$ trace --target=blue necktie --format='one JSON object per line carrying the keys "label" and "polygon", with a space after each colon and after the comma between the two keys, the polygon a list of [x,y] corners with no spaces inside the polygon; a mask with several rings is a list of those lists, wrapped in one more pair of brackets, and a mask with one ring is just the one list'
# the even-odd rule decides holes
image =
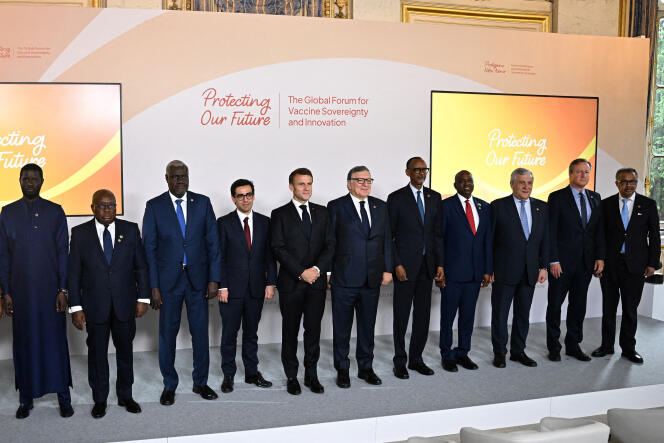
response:
{"label": "blue necktie", "polygon": [[527,240],[529,239],[530,230],[529,228],[525,205],[526,201],[520,200],[521,207],[520,210],[520,218],[524,234]]}
{"label": "blue necktie", "polygon": [[365,201],[359,201],[360,205],[361,223],[362,229],[365,235],[368,237],[370,231],[370,227],[368,217],[368,215],[365,208]]}
{"label": "blue necktie", "polygon": [[302,210],[302,223],[305,234],[308,239],[311,237],[312,225],[310,215],[307,209],[307,205],[300,205],[300,209]]}
{"label": "blue necktie", "polygon": [[583,193],[583,191],[581,191],[580,193],[579,191],[580,204],[581,212],[582,222],[584,229],[586,226],[588,221],[588,217],[586,205],[585,200]]}
{"label": "blue necktie", "polygon": [[[425,216],[424,206],[421,197],[421,191],[417,190],[417,204],[421,219],[423,224],[424,224],[424,220]],[[424,245],[423,250],[423,256],[426,252],[426,245]]]}
{"label": "blue necktie", "polygon": [[106,228],[105,226],[103,234],[103,238],[104,254],[107,262],[110,266],[111,262],[113,253],[113,245],[110,233],[107,226]]}
{"label": "blue necktie", "polygon": [[[628,203],[629,199],[622,199],[623,203],[623,206],[621,212],[621,216],[622,222],[625,230],[626,232],[627,228],[629,221],[629,212]],[[623,242],[621,249],[621,253],[625,253],[625,242]]]}
{"label": "blue necktie", "polygon": [[[176,211],[177,218],[180,226],[183,238],[187,237],[186,236],[186,226],[184,214],[181,205],[183,201],[182,199],[176,199],[177,208]],[[186,251],[183,257],[183,265],[187,265]]]}

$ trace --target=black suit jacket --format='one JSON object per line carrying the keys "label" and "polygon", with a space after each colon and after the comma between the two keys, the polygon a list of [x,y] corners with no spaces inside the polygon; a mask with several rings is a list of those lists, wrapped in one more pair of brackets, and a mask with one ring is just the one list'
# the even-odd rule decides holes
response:
{"label": "black suit jacket", "polygon": [[343,287],[363,287],[366,283],[371,289],[380,287],[382,280],[382,273],[393,271],[392,254],[392,239],[387,206],[382,200],[369,196],[367,200],[370,213],[371,223],[368,238],[362,230],[361,221],[350,195],[350,193],[328,203],[332,227],[336,240],[336,245],[332,271],[331,284]]}
{"label": "black suit jacket", "polygon": [[550,245],[550,263],[560,262],[563,272],[573,271],[581,263],[589,271],[593,270],[595,260],[605,260],[605,248],[604,229],[600,206],[601,199],[600,194],[589,190],[585,190],[586,198],[592,209],[592,213],[585,229],[583,227],[580,214],[575,202],[570,185],[550,194],[548,200],[549,211]]}
{"label": "black suit jacket", "polygon": [[538,199],[530,198],[532,221],[530,236],[527,241],[521,223],[519,214],[512,195],[492,201],[491,206],[494,260],[493,258],[495,282],[506,284],[519,284],[526,270],[529,284],[534,285],[537,281],[539,270],[548,268],[549,231],[548,226],[549,219],[546,203]]}
{"label": "black suit jacket", "polygon": [[107,263],[96,229],[94,219],[72,229],[68,264],[69,306],[82,306],[87,321],[95,323],[103,323],[108,321],[111,308],[119,321],[127,321],[135,315],[136,303],[138,298],[150,299],[149,273],[137,223],[115,219],[115,238],[111,265]]}
{"label": "black suit jacket", "polygon": [[273,257],[270,245],[270,219],[266,216],[253,211],[252,247],[250,252],[244,233],[244,226],[235,210],[218,219],[217,224],[219,235],[221,261],[220,288],[227,288],[229,292],[229,298],[243,298],[247,293],[254,298],[264,298],[266,285],[277,285],[276,264]]}
{"label": "black suit jacket", "polygon": [[[393,266],[403,265],[409,278],[416,277],[424,257],[429,275],[433,278],[436,266],[443,266],[443,241],[441,223],[441,195],[437,192],[425,187],[421,189],[425,212],[424,222],[423,222],[414,196],[409,184],[391,193],[388,197],[387,202],[392,238],[392,250]],[[425,254],[423,255],[422,246],[425,246]]]}
{"label": "black suit jacket", "polygon": [[615,274],[618,259],[623,243],[625,244],[626,265],[630,272],[636,274],[644,273],[648,265],[658,270],[661,243],[659,229],[659,221],[657,207],[654,200],[639,194],[635,194],[632,213],[626,231],[623,225],[621,215],[622,202],[618,193],[602,200],[601,205],[605,231],[606,245],[606,257],[604,274]]}
{"label": "black suit jacket", "polygon": [[309,202],[309,208],[312,225],[311,237],[307,238],[303,230],[300,215],[291,200],[287,204],[272,211],[271,218],[271,244],[274,256],[280,263],[280,267],[277,280],[277,287],[280,292],[291,292],[299,284],[307,284],[298,279],[303,271],[313,266],[318,266],[321,276],[312,284],[314,288],[325,289],[327,285],[326,273],[331,270],[331,262],[335,246],[335,241],[330,222],[327,209],[323,206]]}

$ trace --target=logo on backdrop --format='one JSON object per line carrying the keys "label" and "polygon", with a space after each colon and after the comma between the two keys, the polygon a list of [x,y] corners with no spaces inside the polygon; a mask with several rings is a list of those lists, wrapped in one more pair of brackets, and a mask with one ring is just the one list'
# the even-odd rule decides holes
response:
{"label": "logo on backdrop", "polygon": [[521,136],[513,134],[504,137],[500,129],[496,128],[488,132],[489,147],[490,149],[487,155],[486,162],[487,167],[496,165],[501,166],[509,164],[516,167],[533,166],[544,166],[546,163],[547,138],[535,138],[528,134]]}
{"label": "logo on backdrop", "polygon": [[236,96],[231,93],[224,95],[217,92],[216,88],[207,88],[202,94],[203,103],[204,110],[200,119],[201,126],[246,126],[253,127],[270,126],[272,119],[269,113],[272,108],[270,98],[254,97],[250,94],[245,94],[240,96]]}
{"label": "logo on backdrop", "polygon": [[8,134],[0,135],[0,165],[5,169],[20,168],[28,163],[34,163],[42,167],[46,164],[46,158],[43,151],[46,149],[45,135],[31,135],[23,134],[21,130],[13,130]]}

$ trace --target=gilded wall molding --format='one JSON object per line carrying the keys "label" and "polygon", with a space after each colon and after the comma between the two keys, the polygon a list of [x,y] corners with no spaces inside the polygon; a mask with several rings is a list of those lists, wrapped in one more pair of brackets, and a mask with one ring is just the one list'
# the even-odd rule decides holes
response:
{"label": "gilded wall molding", "polygon": [[552,16],[550,12],[513,10],[464,6],[401,0],[401,21],[409,23],[434,23],[507,29],[542,32],[551,32]]}

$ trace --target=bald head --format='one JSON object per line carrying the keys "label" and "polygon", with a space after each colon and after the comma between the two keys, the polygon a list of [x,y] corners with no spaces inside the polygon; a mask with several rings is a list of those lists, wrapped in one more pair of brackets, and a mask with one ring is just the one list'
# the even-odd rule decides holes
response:
{"label": "bald head", "polygon": [[91,207],[96,220],[103,225],[106,226],[114,222],[116,215],[116,200],[114,195],[110,190],[102,189],[97,191],[93,194]]}

